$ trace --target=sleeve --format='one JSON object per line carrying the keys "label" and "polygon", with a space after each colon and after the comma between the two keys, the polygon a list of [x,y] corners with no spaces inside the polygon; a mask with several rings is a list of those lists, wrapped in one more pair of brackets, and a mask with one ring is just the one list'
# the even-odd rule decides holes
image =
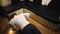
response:
{"label": "sleeve", "polygon": [[36,30],[25,30],[25,31],[21,33],[25,34],[41,34],[40,31]]}
{"label": "sleeve", "polygon": [[32,25],[29,25],[24,28],[22,33],[25,34],[41,34],[41,33],[36,27]]}
{"label": "sleeve", "polygon": [[41,34],[41,32],[36,28],[35,28],[32,30],[34,34]]}
{"label": "sleeve", "polygon": [[33,31],[29,30],[23,30],[22,34],[34,34]]}

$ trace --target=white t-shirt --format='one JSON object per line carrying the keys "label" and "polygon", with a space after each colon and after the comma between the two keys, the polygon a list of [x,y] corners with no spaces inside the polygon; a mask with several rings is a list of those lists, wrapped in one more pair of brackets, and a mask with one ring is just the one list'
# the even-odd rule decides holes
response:
{"label": "white t-shirt", "polygon": [[28,17],[29,19],[29,13],[26,13],[22,14],[14,16],[14,18],[10,20],[9,24],[13,26],[13,28],[16,28],[17,25],[22,31],[23,29],[23,28],[29,24],[30,22],[27,21]]}

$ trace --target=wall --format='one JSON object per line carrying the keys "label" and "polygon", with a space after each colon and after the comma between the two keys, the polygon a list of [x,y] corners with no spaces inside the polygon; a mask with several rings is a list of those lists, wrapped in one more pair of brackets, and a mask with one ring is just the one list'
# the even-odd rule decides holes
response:
{"label": "wall", "polygon": [[1,6],[5,7],[6,6],[11,4],[11,0],[0,0]]}

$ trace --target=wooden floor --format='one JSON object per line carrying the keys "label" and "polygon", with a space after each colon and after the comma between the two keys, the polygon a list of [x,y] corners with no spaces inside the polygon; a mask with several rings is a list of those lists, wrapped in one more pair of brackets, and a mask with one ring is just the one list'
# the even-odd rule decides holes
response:
{"label": "wooden floor", "polygon": [[[7,18],[4,18],[0,17],[0,34],[15,34],[14,30],[13,32],[12,29],[13,28],[9,28],[8,23],[9,22]],[[33,19],[31,17],[29,20],[32,24],[36,26],[42,34],[60,34],[60,33],[52,31],[53,30],[50,30],[43,26],[39,23]]]}
{"label": "wooden floor", "polygon": [[50,30],[43,26],[39,23],[33,19],[31,18],[28,20],[37,27],[42,34],[60,34],[60,32],[56,32],[52,30]]}

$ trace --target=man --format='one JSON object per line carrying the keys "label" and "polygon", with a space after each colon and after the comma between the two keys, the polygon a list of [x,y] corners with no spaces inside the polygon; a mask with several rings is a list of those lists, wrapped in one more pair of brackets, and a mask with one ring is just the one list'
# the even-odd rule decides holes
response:
{"label": "man", "polygon": [[16,26],[21,30],[20,33],[21,34],[41,34],[40,31],[33,25],[29,23],[31,22],[28,22],[28,20],[30,16],[30,14],[28,13],[23,13],[19,15],[15,15],[10,21],[9,23],[16,31]]}

